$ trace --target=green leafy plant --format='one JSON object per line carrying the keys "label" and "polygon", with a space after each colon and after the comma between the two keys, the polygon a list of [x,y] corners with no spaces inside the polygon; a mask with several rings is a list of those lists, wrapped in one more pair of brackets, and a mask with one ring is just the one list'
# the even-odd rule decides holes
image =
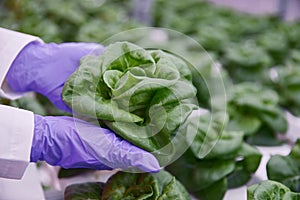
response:
{"label": "green leafy plant", "polygon": [[41,37],[46,42],[63,42],[70,41],[101,42],[112,35],[129,28],[142,26],[133,19],[129,19],[128,14],[123,8],[129,8],[128,2],[126,3],[114,0],[110,1],[83,1],[77,0],[71,1],[55,0],[46,2],[39,0],[28,1],[28,0],[21,1],[15,0],[2,2],[0,17],[1,15],[5,19],[0,21],[0,27],[6,27],[15,30]]}
{"label": "green leafy plant", "polygon": [[[78,69],[66,82],[63,91],[63,99],[72,109],[75,113],[98,119],[99,120],[122,137],[136,145],[150,152],[157,151],[171,143],[171,138],[178,134],[183,136],[187,133],[186,129],[193,120],[199,120],[195,118],[187,120],[193,110],[198,108],[196,95],[197,91],[192,82],[192,76],[187,64],[179,58],[171,54],[158,50],[146,50],[131,43],[125,42],[117,42],[107,47],[103,54],[99,56],[89,56],[82,59],[81,64]],[[174,146],[171,145],[167,151],[172,153]],[[197,131],[197,127],[192,126],[193,132]],[[185,143],[184,139],[179,142]]]}
{"label": "green leafy plant", "polygon": [[[276,139],[276,133],[285,133],[287,129],[287,122],[285,118],[284,112],[279,105],[279,97],[275,91],[268,89],[257,84],[248,82],[246,83],[235,84],[232,88],[231,93],[229,97],[228,104],[229,122],[227,128],[229,130],[238,131],[242,131],[245,135],[248,142],[253,144],[260,145],[277,145],[281,142]],[[265,140],[261,139],[265,137]]]}
{"label": "green leafy plant", "polygon": [[225,68],[228,72],[232,79],[236,82],[243,82],[247,81],[260,82],[265,83],[269,81],[268,69],[272,66],[273,62],[266,50],[264,48],[257,46],[253,40],[246,40],[246,41],[239,43],[234,44],[227,47],[224,52],[224,57],[222,57],[222,62]]}
{"label": "green leafy plant", "polygon": [[273,155],[270,159],[267,164],[267,174],[269,179],[272,180],[280,182],[288,187],[291,191],[296,192],[300,192],[300,139],[299,141],[298,139],[295,145],[292,149],[289,155],[285,156],[277,155]]}
{"label": "green leafy plant", "polygon": [[272,200],[296,200],[300,198],[300,193],[297,193],[291,192],[289,188],[279,182],[267,180],[257,184],[251,185],[247,190],[247,199],[250,200],[267,200],[265,199]]}
{"label": "green leafy plant", "polygon": [[114,175],[105,183],[91,183],[75,184],[67,187],[65,191],[65,200],[73,199],[114,200],[124,200],[122,199],[131,200],[144,200],[148,199],[155,200],[189,200],[191,199],[189,194],[181,183],[173,176],[169,173],[165,171],[161,171],[157,173],[135,173],[135,174],[123,172],[119,172]]}
{"label": "green leafy plant", "polygon": [[284,63],[285,59],[286,54],[287,56],[288,48],[288,39],[283,32],[283,31],[276,29],[274,31],[274,29],[265,32],[257,36],[257,44],[268,52],[274,62],[275,65],[279,64]]}
{"label": "green leafy plant", "polygon": [[294,64],[290,65],[286,65],[288,66],[278,68],[277,71],[278,75],[274,82],[274,88],[280,95],[280,105],[288,110],[293,114],[297,116],[300,116],[300,82],[298,77],[300,76],[300,67]]}
{"label": "green leafy plant", "polygon": [[[235,151],[224,155],[221,157],[198,159],[190,150],[183,155],[183,156],[167,167],[167,170],[176,176],[183,184],[187,189],[190,192],[195,196],[201,199],[222,199],[229,188],[234,188],[243,185],[249,181],[252,175],[256,170],[260,162],[261,155],[258,150],[243,142]],[[217,143],[214,151],[219,151],[223,147],[217,148],[220,143],[229,143],[231,140],[221,139],[219,144]],[[185,169],[184,171],[180,171],[180,169]]]}
{"label": "green leafy plant", "polygon": [[[219,128],[218,121],[212,122],[212,128],[208,129],[209,123],[208,124],[209,114],[201,120],[200,130],[196,136],[194,141],[189,150],[180,158],[166,168],[169,171],[176,176],[193,195],[201,199],[218,200],[223,198],[228,188],[232,188],[240,186],[248,182],[260,163],[261,155],[257,149],[243,142],[243,134],[240,132],[224,131],[220,137],[216,137]],[[204,158],[201,153],[207,141],[205,135],[209,137],[214,138],[216,142],[210,153],[208,153]]]}
{"label": "green leafy plant", "polygon": [[[246,183],[253,172],[260,157],[258,151],[248,144],[276,145],[282,143],[274,137],[276,133],[286,131],[286,123],[283,118],[284,112],[278,105],[278,98],[280,106],[296,115],[300,116],[299,61],[300,33],[299,22],[285,23],[272,16],[256,17],[223,8],[213,6],[206,1],[192,0],[179,1],[163,0],[156,0],[153,4],[153,25],[157,27],[166,27],[183,33],[193,38],[214,55],[229,73],[229,79],[235,83],[247,81],[263,83],[263,89],[258,85],[246,87],[238,85],[234,88],[236,96],[230,99],[228,107],[229,119],[229,129],[220,136],[222,126],[213,121],[211,131],[205,124],[205,118],[190,118],[189,112],[194,109],[198,99],[198,104],[209,109],[213,106],[219,106],[219,101],[211,101],[211,93],[205,85],[205,80],[214,84],[213,77],[208,73],[202,73],[206,76],[204,81],[195,72],[191,71],[192,79],[184,78],[189,83],[190,79],[197,90],[196,101],[193,96],[179,101],[181,106],[171,112],[173,105],[162,105],[168,113],[166,120],[170,126],[161,128],[162,137],[152,137],[148,140],[134,141],[129,139],[135,135],[127,133],[139,133],[146,136],[150,131],[143,127],[158,126],[162,116],[159,107],[157,110],[148,108],[136,110],[129,106],[122,115],[127,119],[135,119],[134,122],[121,122],[130,126],[116,126],[112,120],[101,120],[101,125],[110,127],[132,142],[151,151],[158,149],[168,143],[175,135],[186,132],[192,128],[193,131],[200,126],[193,144],[187,153],[174,164],[182,163],[181,169],[187,168],[196,173],[199,164],[199,171],[209,171],[209,176],[202,182],[193,179],[193,174],[178,169],[176,176],[183,177],[184,183],[190,186],[190,182],[202,188],[192,192],[203,199],[221,199],[228,188],[234,187]],[[71,1],[55,0],[51,1],[31,0],[9,0],[0,3],[0,26],[39,36],[46,42],[65,42],[70,41],[101,42],[112,35],[131,28],[144,26],[130,19],[128,2],[117,0],[105,1],[104,5],[96,4],[103,1],[83,1],[77,0]],[[6,99],[1,99],[1,103],[27,109],[43,115],[67,115],[55,109],[46,99],[39,96],[10,101]],[[295,175],[298,170],[292,158],[276,158],[277,162],[284,163],[288,166],[285,174]],[[278,76],[273,83],[272,87],[279,95],[264,88],[269,86],[269,70],[274,64],[278,65]],[[83,65],[97,65],[98,57],[90,57],[83,61]],[[171,48],[193,49],[187,43],[182,42]],[[207,156],[202,153],[204,149],[209,150],[208,144],[215,147]],[[96,118],[93,110],[85,110],[86,114]],[[130,99],[132,105],[137,102],[134,93]],[[180,121],[182,128],[172,131]],[[178,110],[182,110],[182,119],[178,119]],[[131,43],[140,38],[133,34]],[[94,105],[85,101],[81,101],[83,105]],[[97,186],[96,195],[102,189]],[[220,164],[221,172],[215,169]],[[112,86],[116,83],[112,81],[108,85]],[[103,92],[110,95],[107,88]],[[69,170],[65,175],[73,175]],[[134,124],[135,129],[127,128]],[[220,139],[218,146],[214,145]],[[193,99],[193,103],[186,102]],[[212,174],[219,174],[215,178]],[[94,85],[88,82],[87,86]],[[104,82],[96,82],[100,85]],[[240,91],[235,90],[240,87]],[[122,104],[122,108],[127,107]],[[246,140],[247,144],[242,141]]]}
{"label": "green leafy plant", "polygon": [[171,199],[186,200],[190,199],[190,196],[182,184],[178,181],[169,173],[165,171],[160,171],[162,172],[152,174],[150,173],[146,173],[133,174],[121,172],[111,177],[105,185],[102,195],[102,200],[111,199],[116,199],[114,200],[123,199],[151,199],[158,200]]}

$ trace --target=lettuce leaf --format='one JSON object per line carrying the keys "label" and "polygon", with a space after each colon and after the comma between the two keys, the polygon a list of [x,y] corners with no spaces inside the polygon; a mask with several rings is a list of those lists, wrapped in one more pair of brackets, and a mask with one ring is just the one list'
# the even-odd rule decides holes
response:
{"label": "lettuce leaf", "polygon": [[[166,168],[169,171],[177,177],[193,195],[201,199],[222,199],[228,188],[233,188],[238,187],[247,183],[255,172],[260,164],[261,156],[260,152],[255,148],[242,141],[243,135],[242,133],[224,131],[220,137],[215,139],[219,141],[217,141],[211,152],[204,157],[199,158],[197,150],[201,149],[202,141],[197,139],[203,137],[197,135],[194,142],[188,151],[180,158]],[[192,148],[196,145],[198,148]],[[206,132],[201,133],[205,134]]]}
{"label": "lettuce leaf", "polygon": [[275,200],[279,199],[286,200],[298,199],[300,197],[299,194],[293,193],[291,192],[289,188],[282,184],[278,182],[269,180],[267,180],[257,184],[251,185],[247,190],[247,199],[250,200],[263,200],[267,199],[271,200]]}
{"label": "lettuce leaf", "polygon": [[278,73],[278,77],[277,78],[274,82],[274,87],[276,91],[280,94],[280,105],[285,108],[293,114],[293,115],[300,116],[300,86],[300,82],[298,77],[300,76],[300,69],[297,64],[292,64],[281,68],[278,68],[277,73]]}
{"label": "lettuce leaf", "polygon": [[273,65],[273,61],[264,48],[257,46],[253,40],[248,40],[241,42],[230,45],[229,44],[225,50],[223,61],[224,66],[235,83],[245,82],[248,81],[265,83],[269,81],[268,68]]}
{"label": "lettuce leaf", "polygon": [[189,200],[190,196],[184,187],[180,182],[176,180],[174,176],[167,172],[162,170],[158,173],[135,173],[135,174],[123,172],[119,172],[111,177],[107,182],[104,187],[102,195],[102,200],[137,200],[144,200],[148,199],[159,200],[166,200],[170,199],[179,200]]}
{"label": "lettuce leaf", "polygon": [[[79,67],[76,72],[72,74],[65,84],[63,90],[63,100],[76,114],[96,118],[123,138],[140,147],[150,152],[159,150],[171,143],[173,137],[177,134],[185,134],[185,128],[181,129],[182,125],[188,126],[187,119],[193,110],[198,109],[197,100],[196,95],[197,91],[192,82],[192,75],[185,61],[171,54],[158,50],[147,50],[128,42],[118,42],[108,46],[101,56],[88,56],[83,58]],[[168,149],[168,153],[174,151],[172,144]]]}
{"label": "lettuce leaf", "polygon": [[299,162],[300,152],[299,150],[300,146],[300,140],[298,139],[296,143],[292,149],[289,155],[285,156],[279,155],[273,155],[269,160],[266,167],[267,167],[267,174],[269,179],[272,180],[277,181],[285,185],[290,188],[291,191],[296,192],[300,192],[300,166]]}
{"label": "lettuce leaf", "polygon": [[[278,145],[278,143],[267,143],[272,140],[277,140],[275,137],[277,133],[285,133],[287,129],[287,121],[283,110],[279,104],[279,98],[278,94],[274,91],[270,89],[264,87],[255,83],[247,82],[235,84],[232,89],[231,93],[229,97],[228,105],[229,121],[227,129],[231,131],[240,131],[244,132],[247,140],[250,143],[258,145],[269,145],[274,144]],[[260,140],[264,137],[268,138],[268,140]]]}
{"label": "lettuce leaf", "polygon": [[106,183],[95,182],[91,182],[75,184],[70,185],[65,189],[64,198],[66,200],[88,199],[95,200],[150,200],[170,200],[168,199],[177,200],[191,200],[190,196],[183,185],[173,176],[168,172],[163,170],[157,173],[129,173],[120,171],[110,177]]}

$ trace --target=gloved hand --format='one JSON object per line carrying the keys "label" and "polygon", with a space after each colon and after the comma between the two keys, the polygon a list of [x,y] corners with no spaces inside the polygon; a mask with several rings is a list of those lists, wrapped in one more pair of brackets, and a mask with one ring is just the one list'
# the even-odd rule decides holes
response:
{"label": "gloved hand", "polygon": [[[109,130],[101,128],[80,120],[68,117],[43,117],[35,114],[35,123],[34,136],[31,151],[31,161],[35,162],[39,160],[43,160],[52,165],[58,165],[65,168],[88,168],[97,169],[126,168],[130,166],[136,167],[144,171],[159,171],[159,166],[158,162],[153,155],[139,148],[132,145],[128,142],[117,137],[114,133]],[[11,67],[6,77],[6,81],[15,92],[27,92],[32,91],[40,93],[47,97],[57,108],[66,111],[71,112],[70,108],[67,107],[62,100],[61,94],[64,83],[73,72],[78,68],[81,57],[95,51],[98,55],[104,50],[103,46],[92,43],[82,43],[44,44],[32,42],[23,49],[16,58]]]}
{"label": "gloved hand", "polygon": [[118,168],[125,169],[131,166],[136,167],[142,171],[151,172],[159,171],[160,167],[155,157],[151,154],[137,147],[132,145],[128,142],[117,137],[114,133],[107,129],[104,129],[75,118],[67,117],[43,117],[35,114],[35,126],[30,158],[33,163],[39,160],[44,161],[52,165],[57,165],[66,168],[88,168],[101,170],[106,169]]}
{"label": "gloved hand", "polygon": [[82,57],[96,50],[99,55],[104,49],[104,47],[98,44],[92,43],[67,43],[57,44],[53,43],[45,44],[37,42],[32,42],[27,45],[19,54],[14,61],[6,77],[6,80],[14,92],[27,92],[31,91],[39,93],[45,96],[58,108],[65,111],[71,112],[70,108],[63,102],[61,96],[63,85],[70,75],[76,70],[79,65],[81,57]]}

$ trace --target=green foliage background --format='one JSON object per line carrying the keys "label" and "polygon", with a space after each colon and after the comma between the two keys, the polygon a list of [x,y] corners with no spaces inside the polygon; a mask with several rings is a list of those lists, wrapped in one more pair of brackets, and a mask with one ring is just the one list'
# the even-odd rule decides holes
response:
{"label": "green foliage background", "polygon": [[[296,22],[287,23],[281,21],[275,16],[263,16],[257,17],[214,6],[205,1],[193,0],[178,1],[168,0],[157,0],[153,2],[152,13],[152,26],[168,28],[184,33],[197,41],[217,60],[221,63],[225,81],[228,82],[228,125],[217,146],[207,158],[198,158],[197,153],[197,142],[201,142],[201,137],[197,139],[188,152],[174,164],[184,168],[188,166],[201,175],[194,183],[202,186],[196,190],[188,184],[184,184],[190,192],[202,199],[222,199],[228,187],[236,187],[244,184],[249,180],[259,164],[260,155],[253,145],[278,145],[288,141],[277,140],[277,134],[284,134],[288,128],[284,113],[288,111],[297,116],[300,116],[300,39],[300,24]],[[131,18],[134,5],[129,1],[112,0],[103,2],[99,0],[53,0],[49,1],[37,0],[7,0],[0,3],[0,26],[22,32],[39,36],[46,42],[101,42],[113,35],[126,30],[146,26],[136,20]],[[30,110],[42,115],[67,115],[51,105],[48,100],[38,94],[31,94],[12,102],[6,99],[0,99],[1,103]],[[190,181],[194,174],[187,174],[182,170],[173,170],[171,165],[170,170],[182,182]],[[210,109],[207,92],[203,87],[203,107]],[[230,140],[235,148],[229,149],[225,142]],[[248,158],[256,163],[249,170]],[[226,168],[223,173],[218,173],[218,167],[222,166]],[[244,177],[239,183],[235,177]],[[243,160],[236,159],[242,155]],[[204,173],[208,177],[201,177]],[[205,170],[213,171],[210,174]],[[181,42],[181,46],[187,45]]]}

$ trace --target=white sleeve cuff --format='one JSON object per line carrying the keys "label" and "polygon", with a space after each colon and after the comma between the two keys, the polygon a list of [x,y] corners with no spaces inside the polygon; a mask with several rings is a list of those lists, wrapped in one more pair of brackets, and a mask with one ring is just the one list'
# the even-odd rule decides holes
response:
{"label": "white sleeve cuff", "polygon": [[23,95],[19,93],[14,93],[9,87],[5,81],[5,77],[10,67],[17,56],[24,47],[31,42],[36,41],[42,42],[43,41],[39,38],[34,36],[21,33],[5,29],[0,27],[0,87],[0,96],[5,98],[14,99],[18,98]]}
{"label": "white sleeve cuff", "polygon": [[0,105],[0,132],[1,136],[0,145],[0,164],[1,168],[0,173],[0,177],[16,179],[20,179],[23,175],[26,168],[29,163],[30,159],[31,146],[32,144],[34,129],[34,115],[32,112],[20,109],[2,105]]}
{"label": "white sleeve cuff", "polygon": [[[40,179],[40,175],[37,170],[36,164],[34,163],[30,163],[26,170],[25,174],[24,175],[21,180],[8,179],[4,178],[0,178],[0,199],[3,200],[18,200],[22,199],[27,200],[25,199],[34,200],[45,200],[45,198]],[[53,197],[52,199],[58,199]]]}

